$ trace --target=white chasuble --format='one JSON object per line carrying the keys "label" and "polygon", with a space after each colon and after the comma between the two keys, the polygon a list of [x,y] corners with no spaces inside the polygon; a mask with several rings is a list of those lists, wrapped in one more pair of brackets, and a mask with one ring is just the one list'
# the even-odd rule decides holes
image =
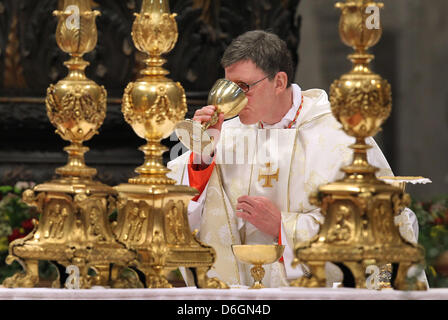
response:
{"label": "white chasuble", "polygon": [[[265,197],[271,200],[282,213],[281,230],[281,243],[286,246],[282,262],[264,266],[266,272],[263,282],[267,287],[287,286],[289,281],[296,279],[303,274],[301,267],[292,268],[294,243],[308,240],[317,234],[324,218],[319,209],[308,202],[310,194],[317,191],[319,186],[341,179],[344,175],[339,169],[352,161],[353,151],[347,147],[354,143],[355,139],[345,134],[332,114],[326,93],[322,90],[314,89],[302,92],[298,86],[293,84],[293,108],[297,111],[303,94],[303,106],[296,123],[289,129],[278,128],[260,129],[258,125],[243,125],[238,117],[224,122],[220,139],[215,150],[215,159],[216,165],[205,189],[197,201],[191,201],[188,209],[190,228],[199,230],[199,237],[201,241],[213,247],[217,253],[217,260],[208,275],[220,279],[230,285],[250,286],[253,282],[250,272],[250,266],[238,262],[232,253],[231,244],[269,244],[276,243],[280,240],[262,232],[251,224],[236,216],[237,199],[244,195]],[[180,184],[189,185],[187,165],[190,151],[169,162],[170,176]],[[380,149],[372,138],[367,138],[367,143],[373,146],[367,153],[369,162],[380,169],[377,175],[392,175],[390,168]],[[334,265],[327,263],[326,268],[328,285],[342,280],[342,272]],[[183,274],[188,286],[193,284],[184,270]],[[416,229],[416,219],[411,222],[415,235]]]}

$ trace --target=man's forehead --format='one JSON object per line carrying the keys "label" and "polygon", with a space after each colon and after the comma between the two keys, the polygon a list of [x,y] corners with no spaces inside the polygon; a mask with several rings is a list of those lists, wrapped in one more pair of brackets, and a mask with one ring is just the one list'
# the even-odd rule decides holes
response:
{"label": "man's forehead", "polygon": [[255,63],[250,60],[243,60],[235,63],[225,68],[224,67],[226,78],[236,78],[236,80],[240,80],[251,79],[255,76],[256,77],[260,75],[264,75],[263,71],[255,65]]}

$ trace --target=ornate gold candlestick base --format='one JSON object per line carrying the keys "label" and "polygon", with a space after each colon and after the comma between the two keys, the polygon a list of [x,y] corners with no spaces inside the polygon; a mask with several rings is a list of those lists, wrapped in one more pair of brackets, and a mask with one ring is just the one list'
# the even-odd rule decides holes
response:
{"label": "ornate gold candlestick base", "polygon": [[424,289],[427,285],[423,283],[412,283],[407,278],[407,273],[410,267],[424,262],[424,250],[420,245],[410,243],[403,239],[394,223],[394,219],[409,202],[409,196],[403,193],[400,189],[381,182],[355,185],[350,182],[340,181],[320,187],[318,195],[311,199],[315,205],[319,206],[325,216],[325,220],[318,235],[308,243],[304,243],[296,245],[296,257],[295,264],[304,263],[310,268],[311,274],[310,278],[303,277],[292,283],[291,286],[318,287],[326,287],[325,262],[329,261],[349,270],[353,277],[357,288],[366,288],[366,270],[369,265],[379,266],[390,263],[395,267],[396,277],[392,284],[393,288],[401,290],[418,289]]}
{"label": "ornate gold candlestick base", "polygon": [[198,192],[194,189],[186,186],[121,184],[115,188],[120,195],[118,203],[119,214],[115,231],[118,240],[137,252],[138,260],[134,266],[145,274],[147,288],[168,288],[172,286],[166,278],[163,271],[181,266],[195,269],[197,278],[197,286],[203,288],[224,288],[228,286],[216,279],[209,279],[206,274],[216,260],[216,254],[214,249],[199,242],[190,231],[187,216],[188,201]]}
{"label": "ornate gold candlestick base", "polygon": [[[135,259],[135,254],[116,241],[109,224],[108,217],[115,202],[111,197],[115,196],[115,191],[110,187],[94,181],[75,178],[57,179],[37,186],[32,190],[24,191],[23,200],[30,205],[37,207],[41,215],[38,225],[26,238],[14,240],[10,245],[7,260],[8,265],[17,260],[24,268],[25,273],[19,273],[3,282],[4,287],[33,287],[38,285],[39,279],[37,266],[39,261],[45,260],[55,262],[65,267],[73,264],[79,268],[79,282],[80,288],[89,288],[93,285],[109,286],[115,280],[110,277],[110,264],[126,265]],[[60,275],[51,286],[58,287],[64,284],[59,283]],[[95,277],[88,275],[91,267],[96,273]]]}

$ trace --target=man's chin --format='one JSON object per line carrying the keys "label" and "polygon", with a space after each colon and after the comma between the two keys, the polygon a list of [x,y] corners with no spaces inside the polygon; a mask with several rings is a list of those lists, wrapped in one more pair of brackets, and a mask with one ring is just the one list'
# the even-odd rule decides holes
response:
{"label": "man's chin", "polygon": [[257,120],[248,118],[243,116],[240,115],[242,114],[239,115],[240,121],[241,123],[245,125],[250,125],[254,124],[258,122]]}

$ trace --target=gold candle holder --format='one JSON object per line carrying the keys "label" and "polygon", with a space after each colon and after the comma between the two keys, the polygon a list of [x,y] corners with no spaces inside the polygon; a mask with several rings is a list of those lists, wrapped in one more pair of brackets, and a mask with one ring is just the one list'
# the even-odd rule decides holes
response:
{"label": "gold candle holder", "polygon": [[177,123],[183,119],[187,110],[185,93],[181,85],[167,78],[168,71],[161,67],[165,61],[161,56],[174,48],[178,35],[175,14],[170,14],[167,0],[143,0],[141,12],[136,15],[132,30],[132,37],[137,49],[147,54],[146,67],[141,72],[141,77],[127,86],[124,92],[122,110],[125,119],[131,126],[137,135],[147,141],[146,145],[140,148],[145,154],[144,164],[135,170],[138,174],[126,183],[114,187],[119,195],[117,224],[114,231],[118,240],[124,243],[138,254],[137,265],[132,265],[144,274],[144,285],[149,288],[164,288],[172,286],[166,278],[164,272],[182,266],[191,268],[196,272],[197,286],[204,288],[228,288],[226,284],[214,278],[210,279],[206,274],[217,258],[214,249],[199,242],[190,231],[187,215],[188,203],[197,192],[194,188],[183,186],[175,186],[175,181],[165,175],[170,171],[163,165],[162,154],[168,149],[161,145],[160,140],[169,136]]}
{"label": "gold candle holder", "polygon": [[[63,11],[55,11],[54,15],[59,19],[56,32],[56,40],[59,47],[71,57],[65,64],[68,69],[68,75],[56,84],[48,87],[46,100],[47,114],[57,133],[72,144],[65,148],[69,156],[67,165],[55,170],[59,177],[54,180],[38,185],[31,190],[26,190],[23,194],[23,201],[32,206],[36,206],[41,215],[39,223],[27,237],[13,241],[10,245],[6,262],[10,264],[14,261],[21,263],[25,272],[16,274],[2,282],[5,287],[34,287],[39,283],[38,260],[55,261],[62,266],[74,265],[79,268],[79,288],[89,288],[94,284],[108,286],[114,281],[111,277],[110,268],[112,263],[127,265],[135,258],[135,254],[115,240],[108,218],[114,208],[116,192],[113,188],[93,180],[96,170],[85,165],[84,154],[89,149],[82,145],[83,141],[90,139],[97,131],[103,122],[106,112],[106,89],[85,77],[84,70],[89,64],[81,58],[84,54],[94,49],[97,41],[97,31],[95,21],[100,12],[91,10],[91,0],[65,0],[62,7]],[[51,286],[60,287],[60,274]],[[89,269],[95,269],[96,277],[89,276]]]}
{"label": "gold candle holder", "polygon": [[369,265],[383,266],[389,263],[395,269],[396,277],[392,288],[403,290],[426,289],[426,284],[407,279],[407,272],[412,265],[424,263],[424,249],[419,245],[410,243],[401,236],[394,220],[410,202],[410,197],[402,189],[379,180],[374,174],[379,170],[367,162],[367,150],[371,147],[365,143],[365,138],[376,134],[391,112],[391,92],[390,85],[378,75],[371,71],[369,65],[374,56],[368,53],[368,49],[379,41],[383,28],[369,28],[366,23],[368,14],[366,9],[371,6],[382,8],[384,4],[365,0],[354,0],[343,3],[337,3],[336,7],[342,10],[339,27],[339,31],[343,42],[355,50],[349,57],[353,64],[352,70],[333,83],[330,90],[330,100],[333,114],[340,123],[347,134],[356,138],[356,142],[351,147],[354,151],[353,163],[341,169],[346,174],[342,180],[318,187],[318,192],[310,197],[310,203],[320,207],[325,219],[318,235],[308,242],[296,244],[294,265],[305,263],[311,271],[311,277],[302,277],[293,282],[292,286],[323,287],[327,284],[324,266],[327,261],[346,268],[353,276],[356,288],[366,288],[366,270]]}

